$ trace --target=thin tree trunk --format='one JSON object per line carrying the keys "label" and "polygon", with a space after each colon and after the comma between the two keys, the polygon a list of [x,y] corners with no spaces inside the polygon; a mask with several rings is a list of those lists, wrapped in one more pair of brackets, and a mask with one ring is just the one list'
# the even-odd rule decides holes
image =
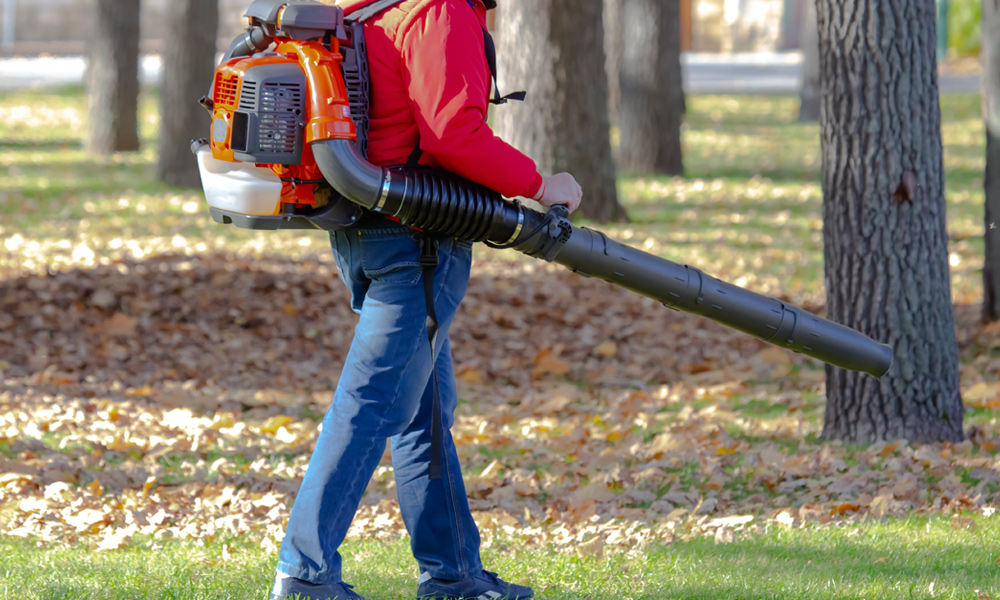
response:
{"label": "thin tree trunk", "polygon": [[99,154],[108,154],[120,151],[139,150],[138,124],[137,120],[139,88],[138,76],[140,0],[97,0],[95,4],[95,29],[89,44],[90,52],[87,71],[88,125],[85,146],[88,151]]}
{"label": "thin tree trunk", "polygon": [[584,190],[584,200],[580,210],[583,216],[602,222],[624,220],[626,215],[617,198],[614,164],[611,155],[601,2],[593,0],[506,0],[497,10],[497,53],[499,86],[501,90],[527,89],[528,96],[525,102],[514,102],[497,108],[494,116],[498,135],[534,159],[543,173],[567,171],[575,176]]}
{"label": "thin tree trunk", "polygon": [[185,187],[199,187],[200,179],[196,162],[190,151],[190,140],[206,137],[210,126],[210,118],[204,108],[196,102],[207,93],[213,76],[219,13],[217,0],[174,0],[171,4],[167,16],[160,109],[161,119],[159,143],[158,177],[168,184]]}
{"label": "thin tree trunk", "polygon": [[985,247],[983,273],[983,294],[982,317],[984,321],[990,322],[1000,320],[1000,131],[988,129],[986,133],[986,166],[984,184],[985,191],[984,232]]}
{"label": "thin tree trunk", "polygon": [[799,122],[815,122],[819,120],[820,106],[820,85],[819,44],[817,27],[816,0],[804,0],[804,10],[802,26],[801,48],[803,56],[802,73],[802,80],[800,90],[800,108],[798,118]]}
{"label": "thin tree trunk", "polygon": [[984,214],[985,240],[985,251],[983,273],[983,295],[982,318],[987,321],[1000,320],[1000,7],[997,0],[983,0],[981,26],[982,92],[984,121],[986,136],[986,164],[984,184],[985,209]]}
{"label": "thin tree trunk", "polygon": [[963,406],[959,389],[958,357],[950,293],[938,89],[935,53],[935,0],[861,0],[848,6],[837,0],[818,0],[818,15],[823,93],[821,120],[823,167],[823,228],[828,317],[892,345],[896,358],[888,374],[880,379],[831,367],[827,367],[827,402],[823,433],[824,438],[857,441],[905,439],[915,442],[963,439]]}
{"label": "thin tree trunk", "polygon": [[623,66],[624,46],[624,36],[622,18],[622,0],[603,0],[603,16],[606,62],[606,73],[608,81],[608,95],[609,119],[612,126],[619,125],[621,91],[620,84],[620,74]]}
{"label": "thin tree trunk", "polygon": [[621,147],[619,152],[621,168],[634,172],[682,174],[681,125],[683,110],[683,91],[681,86],[679,0],[623,0],[624,58],[621,74]]}

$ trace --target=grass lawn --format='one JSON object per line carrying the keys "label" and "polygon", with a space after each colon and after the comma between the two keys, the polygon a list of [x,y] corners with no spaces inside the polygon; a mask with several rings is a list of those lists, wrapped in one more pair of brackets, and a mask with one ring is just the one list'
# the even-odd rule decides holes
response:
{"label": "grass lawn", "polygon": [[[532,584],[539,599],[568,600],[591,598],[651,599],[772,599],[831,600],[941,598],[946,599],[996,598],[1000,594],[999,551],[995,543],[1000,530],[997,519],[970,519],[959,526],[944,517],[917,517],[826,527],[792,528],[774,525],[722,544],[709,537],[603,555],[506,544],[483,550],[484,561],[509,579]],[[171,599],[190,600],[262,598],[269,585],[275,557],[256,548],[238,542],[201,544],[173,542],[154,548],[139,546],[111,553],[93,554],[74,549],[58,549],[42,552],[23,542],[2,541],[0,598],[16,600],[69,598],[103,600]],[[367,599],[380,600],[414,597],[416,576],[407,541],[356,540],[344,547],[345,576]]]}
{"label": "grass lawn", "polygon": [[[455,429],[488,569],[533,586],[539,598],[1000,599],[1000,521],[994,514],[1000,494],[999,424],[1000,330],[975,323],[983,254],[983,136],[977,95],[942,98],[950,261],[963,372],[968,442],[917,446],[903,440],[864,447],[819,442],[824,394],[823,366],[636,297],[507,252],[476,247],[477,268],[452,336],[461,400]],[[141,102],[142,151],[95,158],[82,151],[85,104],[80,88],[0,93],[0,302],[0,336],[11,334],[11,347],[0,347],[0,599],[263,598],[292,496],[303,470],[353,323],[321,232],[251,232],[212,224],[196,191],[170,188],[154,181],[156,102],[151,92]],[[797,100],[788,97],[700,96],[690,97],[684,135],[685,177],[619,176],[619,190],[632,222],[600,227],[615,238],[755,290],[816,308],[823,305],[819,126],[795,122]],[[379,467],[344,548],[346,577],[370,599],[412,598],[416,573],[395,502],[391,463]]]}

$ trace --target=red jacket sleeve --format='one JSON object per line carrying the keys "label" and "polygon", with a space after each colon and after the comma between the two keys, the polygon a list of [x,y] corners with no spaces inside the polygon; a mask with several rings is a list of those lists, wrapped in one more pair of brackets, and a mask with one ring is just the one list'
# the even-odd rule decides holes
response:
{"label": "red jacket sleeve", "polygon": [[405,82],[419,131],[421,149],[443,168],[495,190],[506,196],[533,196],[540,188],[542,180],[534,161],[496,136],[486,122],[492,78],[486,61],[483,28],[476,11],[465,1],[443,0],[431,4],[414,19],[404,33],[400,44]]}

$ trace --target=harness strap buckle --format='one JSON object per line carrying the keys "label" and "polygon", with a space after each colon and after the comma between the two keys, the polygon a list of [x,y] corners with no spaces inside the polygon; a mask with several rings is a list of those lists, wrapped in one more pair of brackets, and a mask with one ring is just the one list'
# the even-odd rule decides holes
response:
{"label": "harness strap buckle", "polygon": [[420,252],[419,263],[422,268],[429,268],[436,267],[439,262],[439,257],[438,253],[439,247],[439,239],[427,236],[421,236],[420,241]]}

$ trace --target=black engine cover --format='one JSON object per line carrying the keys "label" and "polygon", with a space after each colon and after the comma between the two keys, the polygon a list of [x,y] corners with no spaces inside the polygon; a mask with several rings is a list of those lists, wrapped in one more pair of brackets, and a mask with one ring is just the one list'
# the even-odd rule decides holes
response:
{"label": "black engine cover", "polygon": [[272,64],[254,66],[247,70],[243,79],[238,108],[233,114],[231,147],[237,160],[256,163],[293,165],[301,163],[304,139],[306,88],[305,74],[296,64]]}

